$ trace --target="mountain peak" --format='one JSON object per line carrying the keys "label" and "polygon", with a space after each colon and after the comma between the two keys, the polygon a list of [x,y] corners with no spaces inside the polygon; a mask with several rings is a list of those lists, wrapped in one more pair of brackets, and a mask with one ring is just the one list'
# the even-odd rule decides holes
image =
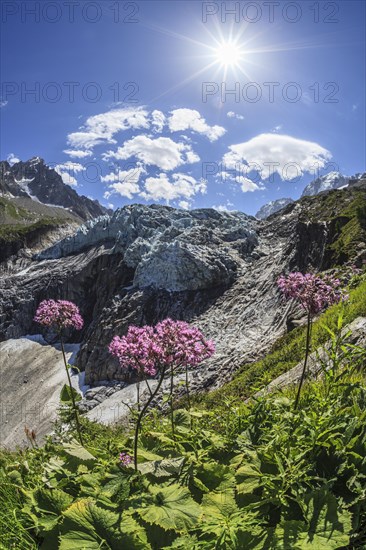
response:
{"label": "mountain peak", "polygon": [[309,183],[305,188],[302,194],[302,197],[315,195],[321,192],[344,187],[348,185],[350,178],[351,177],[343,175],[338,171],[332,171],[327,174],[318,177]]}
{"label": "mountain peak", "polygon": [[97,200],[93,200],[77,193],[74,189],[64,183],[61,176],[52,168],[49,167],[41,157],[35,156],[25,162],[20,161],[11,166],[5,161],[0,162],[1,167],[0,180],[0,194],[12,197],[27,197],[49,206],[58,206],[69,210],[85,221],[100,216],[109,212],[106,208],[101,205]]}
{"label": "mountain peak", "polygon": [[290,198],[283,198],[274,200],[262,206],[256,214],[255,217],[262,220],[277,212],[294,202],[294,200]]}

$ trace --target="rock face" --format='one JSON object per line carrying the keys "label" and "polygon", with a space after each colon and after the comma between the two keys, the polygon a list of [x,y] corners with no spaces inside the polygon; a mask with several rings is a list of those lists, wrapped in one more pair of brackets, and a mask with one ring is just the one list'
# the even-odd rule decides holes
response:
{"label": "rock face", "polygon": [[364,245],[362,208],[366,209],[366,192],[359,188],[332,191],[315,197],[306,197],[263,222],[242,214],[203,209],[188,212],[161,206],[128,206],[98,220],[88,222],[73,235],[44,250],[8,277],[0,277],[0,341],[38,332],[39,328],[32,321],[37,304],[45,298],[62,298],[74,301],[80,308],[85,321],[84,331],[72,333],[70,340],[81,344],[76,364],[85,374],[87,384],[99,387],[104,380],[131,381],[108,352],[108,345],[115,334],[123,335],[131,324],[153,324],[169,316],[195,324],[216,343],[217,353],[202,366],[195,390],[217,387],[230,378],[238,367],[261,357],[278,337],[285,332],[292,306],[282,301],[276,283],[278,276],[287,270],[319,270],[332,266],[332,255],[344,228],[350,223],[353,229],[354,248],[347,247],[347,254],[342,261],[352,261],[364,252],[357,247]]}
{"label": "rock face", "polygon": [[283,199],[278,199],[270,202],[262,206],[258,212],[256,213],[255,217],[259,219],[265,219],[271,215],[281,210],[285,207],[294,202],[294,200],[290,198],[281,198]]}
{"label": "rock face", "polygon": [[107,213],[107,209],[100,205],[98,201],[94,201],[84,196],[80,196],[69,186],[64,183],[61,176],[54,170],[48,167],[41,158],[35,157],[25,162],[19,162],[11,166],[7,161],[0,161],[0,194],[16,197],[29,197],[44,204],[60,206],[69,209],[83,220],[91,219]]}
{"label": "rock face", "polygon": [[342,175],[341,172],[333,171],[325,175],[318,177],[307,185],[302,193],[302,197],[307,196],[311,196],[316,195],[321,192],[345,187],[349,184],[350,177]]}
{"label": "rock face", "polygon": [[253,219],[241,213],[220,213],[212,209],[205,209],[183,212],[172,208],[154,205],[150,207],[135,205],[116,211],[112,217],[105,216],[82,226],[76,234],[60,242],[38,255],[38,259],[55,259],[77,253],[103,243],[113,245],[113,252],[120,252],[127,267],[135,270],[133,286],[140,289],[150,287],[174,292],[203,289],[230,283],[234,278],[237,270],[244,256],[250,254],[258,243],[258,238],[253,226]]}
{"label": "rock face", "polygon": [[[27,443],[24,430],[25,426],[36,431],[37,442],[41,443],[45,435],[50,433],[57,416],[60,392],[67,379],[60,347],[47,345],[41,337],[13,339],[0,343],[1,370],[0,375],[0,445],[13,449],[17,446],[23,446]],[[72,363],[78,349],[78,345],[68,344],[65,349],[68,362]],[[72,384],[78,390],[78,376],[72,376]]]}

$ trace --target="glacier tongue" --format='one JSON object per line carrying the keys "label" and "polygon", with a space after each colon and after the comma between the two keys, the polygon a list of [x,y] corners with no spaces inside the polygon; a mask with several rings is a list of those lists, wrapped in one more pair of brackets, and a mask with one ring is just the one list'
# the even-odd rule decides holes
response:
{"label": "glacier tongue", "polygon": [[[201,209],[188,212],[156,205],[152,206],[133,205],[117,210],[113,216],[102,216],[81,226],[76,233],[39,254],[37,260],[56,259],[78,253],[91,247],[103,246],[109,248],[111,253],[121,252],[127,265],[135,269],[134,286],[139,288],[152,287],[174,291],[195,290],[230,282],[235,275],[242,255],[251,253],[258,241],[252,218],[241,213],[218,212],[212,209]],[[228,245],[240,241],[240,250],[235,250],[235,246],[229,250]]]}

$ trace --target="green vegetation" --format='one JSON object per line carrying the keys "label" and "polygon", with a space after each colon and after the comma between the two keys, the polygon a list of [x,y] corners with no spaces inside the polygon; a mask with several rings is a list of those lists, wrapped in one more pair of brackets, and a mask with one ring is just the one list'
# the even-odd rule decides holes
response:
{"label": "green vegetation", "polygon": [[[335,320],[336,311],[331,309],[322,317],[335,327],[328,354],[329,368],[320,380],[306,382],[298,410],[293,407],[295,387],[245,404],[241,398],[227,406],[174,411],[174,435],[169,418],[154,411],[143,427],[140,440],[138,472],[118,460],[119,453],[133,453],[133,434],[120,426],[106,427],[83,420],[84,447],[80,446],[70,432],[56,431],[56,436],[39,449],[34,439],[29,438],[32,448],[12,453],[0,452],[0,536],[3,549],[118,550],[179,549],[202,550],[352,550],[366,548],[366,379],[364,369],[366,352],[340,338],[341,322]],[[360,311],[365,286],[365,280],[352,293],[351,311]]]}
{"label": "green vegetation", "polygon": [[218,432],[214,412],[175,410],[175,442],[172,437],[169,419],[152,420],[145,428],[139,454],[143,457],[137,474],[130,468],[119,465],[115,454],[122,449],[130,451],[132,439],[113,429],[96,429],[90,442],[83,448],[74,440],[64,439],[63,444],[47,443],[46,448],[24,451],[15,456],[4,454],[0,457],[3,502],[0,520],[4,548],[56,548],[55,541],[59,540],[59,549],[161,549],[165,548],[214,549],[328,549],[363,548],[366,542],[365,463],[366,446],[365,379],[353,361],[353,371],[345,370],[336,376],[307,384],[300,410],[293,411],[293,392],[269,396],[250,405],[241,405],[227,412]]}
{"label": "green vegetation", "polygon": [[[257,362],[243,365],[232,381],[219,389],[209,393],[201,395],[195,399],[205,408],[217,407],[225,407],[233,401],[243,400],[262,388],[275,378],[294,367],[303,359],[306,339],[306,326],[301,326],[288,333],[277,341],[268,355]],[[329,334],[326,327],[334,331],[337,327],[337,320],[341,311],[343,312],[344,325],[349,323],[359,316],[366,316],[366,279],[364,275],[357,279],[358,286],[350,291],[348,301],[331,307],[314,321],[312,332],[312,348],[316,349],[329,339]]]}
{"label": "green vegetation", "polygon": [[24,208],[15,204],[10,200],[0,196],[0,220],[1,224],[12,224],[26,221],[30,221],[35,218],[34,214],[33,214]]}
{"label": "green vegetation", "polygon": [[366,351],[349,343],[341,328],[360,315],[366,316],[366,273],[352,276],[348,302],[331,307],[314,322],[312,332],[313,349],[330,340],[327,361],[322,360],[322,378],[305,382],[298,408],[294,409],[295,387],[246,401],[258,389],[302,360],[305,346],[305,327],[299,327],[277,341],[269,355],[254,364],[244,365],[234,380],[217,391],[200,397],[188,411],[181,407],[173,412],[173,432],[171,418],[154,409],[142,425],[139,439],[137,472],[124,458],[134,459],[134,437],[132,428],[121,426],[107,427],[80,418],[84,447],[77,442],[72,424],[71,396],[65,386],[62,391],[61,423],[56,424],[55,435],[39,448],[34,433],[26,432],[31,448],[10,452],[0,449],[0,550],[121,550],[168,550],[363,550],[366,546]]}
{"label": "green vegetation", "polygon": [[8,199],[10,198],[0,197],[0,243],[6,244],[19,242],[27,245],[27,240],[31,239],[38,234],[64,224],[77,221],[77,217],[73,214],[62,208],[56,208],[38,203],[30,199],[20,198]]}
{"label": "green vegetation", "polygon": [[0,241],[7,242],[12,242],[14,241],[23,240],[34,233],[40,231],[51,228],[56,227],[60,225],[60,220],[52,218],[43,218],[35,222],[27,224],[7,225],[0,225]]}
{"label": "green vegetation", "polygon": [[332,265],[340,265],[349,260],[355,257],[356,251],[359,243],[366,243],[366,192],[362,189],[350,189],[346,196],[342,190],[335,190],[331,192],[311,198],[307,197],[302,199],[302,203],[307,206],[305,213],[301,215],[301,219],[315,223],[319,223],[319,221],[326,221],[330,229],[328,237],[329,241],[326,248],[325,255],[328,267]]}

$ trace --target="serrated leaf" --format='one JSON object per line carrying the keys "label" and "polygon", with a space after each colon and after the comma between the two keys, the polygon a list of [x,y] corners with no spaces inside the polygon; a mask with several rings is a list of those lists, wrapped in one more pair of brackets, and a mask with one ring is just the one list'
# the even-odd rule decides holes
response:
{"label": "serrated leaf", "polygon": [[150,474],[158,478],[164,477],[179,476],[185,461],[185,457],[177,457],[177,458],[146,462],[139,464],[138,469],[143,474]]}
{"label": "serrated leaf", "polygon": [[96,459],[95,457],[75,440],[73,440],[69,443],[64,443],[63,447],[63,451],[69,456],[76,458],[84,462],[95,461]]}
{"label": "serrated leaf", "polygon": [[234,493],[231,489],[223,492],[214,492],[204,495],[202,501],[202,509],[204,514],[204,518],[211,518],[219,519],[231,516],[233,514],[237,513],[239,510],[234,497]]}
{"label": "serrated leaf", "polygon": [[261,485],[261,473],[254,467],[248,463],[243,463],[238,469],[236,473],[238,483],[237,483],[236,487],[238,494],[248,494],[253,492],[257,488]]}
{"label": "serrated leaf", "polygon": [[70,506],[73,500],[71,496],[65,492],[59,489],[47,489],[41,488],[35,492],[34,497],[38,508],[42,511],[53,513],[59,515]]}
{"label": "serrated leaf", "polygon": [[92,550],[101,548],[101,542],[105,541],[109,544],[102,547],[114,550],[118,550],[123,547],[124,542],[123,537],[119,530],[119,515],[113,512],[98,507],[92,500],[86,499],[82,499],[72,504],[63,514],[64,520],[60,529],[60,543],[59,550],[70,550],[83,549]]}
{"label": "serrated leaf", "polygon": [[183,409],[176,409],[173,414],[175,426],[180,429],[185,429],[189,431],[191,427],[191,416],[187,410]]}
{"label": "serrated leaf", "polygon": [[130,483],[126,476],[122,474],[117,474],[112,477],[112,479],[105,484],[102,489],[102,493],[110,497],[114,497],[118,496],[118,500],[121,501],[127,499],[130,493]]}
{"label": "serrated leaf", "polygon": [[200,507],[192,498],[188,490],[178,484],[174,484],[167,487],[163,487],[149,486],[149,495],[144,499],[145,503],[145,507],[139,507],[136,511],[143,520],[151,524],[155,524],[165,530],[173,530],[177,532],[181,532],[191,529],[197,524],[200,514]]}
{"label": "serrated leaf", "polygon": [[160,460],[163,458],[162,456],[152,452],[145,449],[140,449],[139,447],[138,452],[138,456],[139,460],[141,458],[147,461],[155,461]]}

